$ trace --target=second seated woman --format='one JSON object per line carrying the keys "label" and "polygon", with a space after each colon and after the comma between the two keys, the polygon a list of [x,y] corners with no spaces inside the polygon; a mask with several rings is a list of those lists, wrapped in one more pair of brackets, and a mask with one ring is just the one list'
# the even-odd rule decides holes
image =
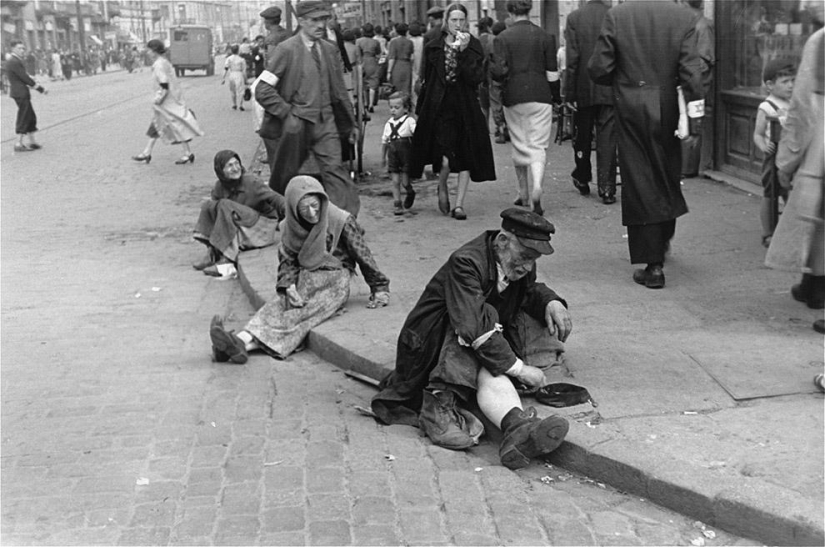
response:
{"label": "second seated woman", "polygon": [[235,265],[242,250],[269,246],[279,241],[278,224],[285,216],[285,201],[283,197],[251,174],[246,173],[238,154],[230,150],[221,150],[214,157],[214,169],[218,179],[211,193],[211,198],[203,203],[193,237],[207,246],[206,256],[192,267],[212,276],[231,276],[236,273]]}
{"label": "second seated woman", "polygon": [[276,357],[285,358],[299,347],[310,330],[336,313],[348,300],[350,279],[358,265],[371,291],[368,308],[379,308],[389,304],[389,279],[380,271],[364,238],[364,231],[353,216],[330,202],[320,182],[310,176],[297,176],[290,180],[285,192],[286,202],[285,220],[281,224],[281,238],[276,297],[261,308],[246,325],[245,329],[236,334],[225,330],[221,316],[216,315],[212,320],[210,331],[214,361],[242,364],[247,361],[249,351],[261,349]]}
{"label": "second seated woman", "polygon": [[[464,202],[470,180],[480,182],[496,179],[495,169],[488,128],[478,101],[478,87],[485,78],[483,49],[480,42],[467,31],[467,10],[461,4],[451,4],[445,12],[445,22],[440,36],[425,44],[422,62],[423,81],[416,110],[418,117],[417,127],[414,135],[410,171],[410,179],[421,178],[425,165],[432,165],[433,172],[438,173],[438,206],[440,211],[458,220],[467,219]],[[450,172],[458,173],[458,190],[454,209],[450,207],[447,182]]]}

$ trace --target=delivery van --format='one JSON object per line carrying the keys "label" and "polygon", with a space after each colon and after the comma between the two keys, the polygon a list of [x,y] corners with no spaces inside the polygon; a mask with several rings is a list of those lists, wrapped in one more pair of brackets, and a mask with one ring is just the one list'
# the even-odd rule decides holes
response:
{"label": "delivery van", "polygon": [[212,30],[208,27],[203,25],[179,25],[169,30],[170,45],[169,58],[178,76],[183,76],[186,70],[205,70],[208,76],[214,75],[215,71],[214,63]]}

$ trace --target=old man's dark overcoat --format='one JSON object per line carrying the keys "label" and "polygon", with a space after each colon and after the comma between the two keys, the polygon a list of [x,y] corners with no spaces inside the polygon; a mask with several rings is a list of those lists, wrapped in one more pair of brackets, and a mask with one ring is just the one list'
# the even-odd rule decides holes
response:
{"label": "old man's dark overcoat", "polygon": [[709,70],[697,52],[696,16],[689,10],[668,0],[629,1],[615,6],[606,13],[602,30],[588,65],[589,74],[597,84],[612,85],[618,122],[619,161],[622,181],[622,213],[624,225],[643,225],[674,220],[688,211],[680,186],[681,158],[680,140],[674,135],[679,117],[677,86],[681,85],[687,102],[702,99]]}
{"label": "old man's dark overcoat", "polygon": [[396,368],[379,385],[380,392],[373,398],[372,409],[383,422],[417,426],[422,399],[422,390],[428,385],[430,372],[436,367],[445,337],[456,334],[465,341],[473,341],[490,331],[495,322],[503,326],[503,332],[497,332],[474,351],[478,363],[495,375],[501,375],[515,364],[516,357],[523,358],[525,349],[519,345],[518,337],[511,335],[510,328],[518,312],[523,311],[545,326],[545,308],[550,301],[559,300],[566,306],[566,302],[544,284],[537,282],[535,268],[523,278],[510,284],[500,295],[497,290],[497,271],[493,241],[500,231],[495,230],[486,232],[455,251],[430,281],[402,328],[397,344]]}

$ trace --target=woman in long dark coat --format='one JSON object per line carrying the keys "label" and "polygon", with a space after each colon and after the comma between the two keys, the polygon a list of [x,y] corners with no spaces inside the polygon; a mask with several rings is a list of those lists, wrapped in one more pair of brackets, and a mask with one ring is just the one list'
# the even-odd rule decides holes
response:
{"label": "woman in long dark coat", "polygon": [[681,163],[681,147],[679,139],[674,134],[680,119],[676,85],[681,85],[687,102],[703,99],[708,82],[709,70],[698,55],[695,28],[695,14],[667,0],[652,1],[628,2],[608,10],[588,68],[590,76],[596,84],[613,86],[618,124],[619,161],[623,187],[621,196],[623,225],[627,226],[631,264],[647,263],[647,269],[634,271],[633,280],[649,288],[663,288],[665,283],[662,268],[667,250],[675,232],[676,218],[688,212],[680,185]]}
{"label": "woman in long dark coat", "polygon": [[[424,78],[416,111],[418,120],[413,142],[410,175],[411,179],[421,178],[425,165],[432,165],[433,172],[438,173],[438,202],[440,211],[459,220],[467,219],[463,204],[470,181],[479,182],[496,179],[494,163],[487,125],[478,100],[478,87],[485,78],[483,49],[479,40],[467,32],[467,10],[459,4],[451,4],[445,13],[445,22],[441,35],[425,44],[422,62]],[[451,172],[458,173],[458,190],[455,209],[450,208],[447,180]]]}

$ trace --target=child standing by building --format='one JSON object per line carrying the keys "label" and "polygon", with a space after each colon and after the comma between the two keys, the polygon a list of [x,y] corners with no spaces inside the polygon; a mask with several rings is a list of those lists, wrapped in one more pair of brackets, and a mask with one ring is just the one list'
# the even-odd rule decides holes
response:
{"label": "child standing by building", "polygon": [[[389,109],[392,117],[386,122],[382,136],[383,154],[383,164],[387,166],[392,179],[392,190],[394,202],[394,215],[403,215],[405,209],[409,209],[413,205],[416,193],[411,186],[408,173],[413,135],[416,127],[416,121],[409,113],[412,107],[410,97],[407,93],[395,92],[389,97]],[[402,209],[401,194],[401,188],[402,184],[406,191],[406,195]]]}
{"label": "child standing by building", "polygon": [[780,197],[786,203],[788,195],[788,190],[779,185],[775,161],[777,144],[780,140],[781,128],[784,125],[790,103],[796,71],[792,61],[785,59],[772,59],[766,66],[763,72],[763,81],[769,93],[768,97],[759,105],[753,137],[754,143],[764,156],[762,170],[763,198],[761,203],[760,216],[762,228],[762,245],[768,247],[777,222],[777,204]]}

